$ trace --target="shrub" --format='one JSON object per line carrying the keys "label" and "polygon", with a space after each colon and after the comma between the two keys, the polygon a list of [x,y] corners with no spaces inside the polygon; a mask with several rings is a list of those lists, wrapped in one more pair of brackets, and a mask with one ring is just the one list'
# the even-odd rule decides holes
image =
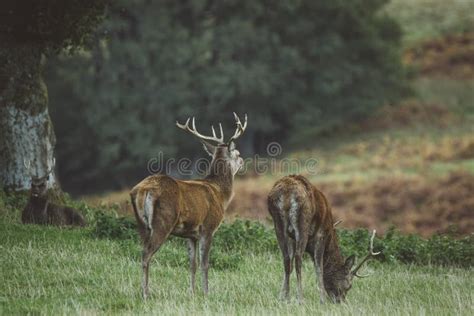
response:
{"label": "shrub", "polygon": [[[448,235],[435,235],[428,239],[424,239],[416,235],[403,235],[393,227],[383,236],[374,239],[374,251],[383,251],[376,259],[381,262],[425,265],[429,264],[450,266],[469,267],[474,266],[474,234],[458,239]],[[279,251],[274,230],[258,222],[247,220],[237,220],[231,223],[223,223],[215,235],[212,249],[211,264],[218,269],[231,269],[236,268],[246,255],[269,252],[278,253]],[[116,239],[137,239],[136,224],[134,220],[130,218],[119,217],[107,213],[99,212],[96,216],[96,222],[92,231],[93,237]],[[349,230],[342,229],[338,231],[340,246],[344,256],[354,254],[360,258],[367,254],[370,236],[368,230],[363,229]],[[160,252],[160,259],[166,264],[177,266],[187,265],[186,245],[182,238],[172,238]]]}
{"label": "shrub", "polygon": [[464,267],[470,267],[474,266],[474,234],[472,234],[460,239],[454,239],[448,236],[442,235],[433,236],[428,242],[426,247],[425,256],[421,263],[430,263],[444,265],[458,265]]}
{"label": "shrub", "polygon": [[137,228],[135,220],[131,218],[127,217],[119,217],[116,213],[112,214],[99,211],[95,213],[95,222],[93,226],[92,233],[93,236],[99,238],[122,239],[137,239]]}
{"label": "shrub", "polygon": [[28,193],[22,192],[6,192],[0,188],[0,210],[2,210],[2,212],[9,212],[11,213],[22,210],[26,204],[28,199]]}
{"label": "shrub", "polygon": [[[417,235],[412,234],[408,235],[403,235],[392,226],[383,237],[375,239],[374,244],[375,251],[381,250],[382,254],[376,258],[383,262],[425,265],[430,264],[448,266],[470,267],[474,265],[474,233],[459,239],[457,239],[450,235],[434,235],[428,239],[424,239]],[[354,231],[341,231],[340,233],[343,252],[347,252],[349,249],[358,256],[363,256],[367,251],[369,236],[369,232],[364,230],[359,229]]]}
{"label": "shrub", "polygon": [[277,250],[277,242],[273,230],[258,222],[247,220],[237,220],[231,223],[224,223],[217,231],[213,242],[215,247],[219,248],[227,252],[245,252],[258,253],[266,251],[273,251]]}

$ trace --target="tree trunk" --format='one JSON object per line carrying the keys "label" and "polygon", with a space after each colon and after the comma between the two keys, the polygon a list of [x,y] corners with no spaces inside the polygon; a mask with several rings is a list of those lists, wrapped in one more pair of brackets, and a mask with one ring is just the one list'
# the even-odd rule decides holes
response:
{"label": "tree trunk", "polygon": [[[31,176],[23,162],[30,162],[31,173],[36,176],[43,176],[52,168],[55,137],[48,110],[48,100],[47,89],[42,77],[42,54],[39,48],[31,46],[24,46],[13,48],[0,48],[0,186],[8,190],[29,190],[31,183]],[[54,169],[48,181],[48,188],[57,188]]]}

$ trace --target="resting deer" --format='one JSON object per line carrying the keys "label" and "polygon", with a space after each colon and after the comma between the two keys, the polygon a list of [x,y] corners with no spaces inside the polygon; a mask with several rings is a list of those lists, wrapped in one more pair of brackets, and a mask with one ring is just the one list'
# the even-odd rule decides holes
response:
{"label": "resting deer", "polygon": [[57,205],[49,202],[47,194],[47,182],[54,167],[54,160],[51,169],[47,171],[46,175],[40,177],[36,175],[33,175],[30,169],[30,163],[23,162],[31,177],[31,187],[29,200],[22,213],[22,223],[27,224],[37,224],[61,226],[85,226],[85,219],[74,209],[69,207]]}
{"label": "resting deer", "polygon": [[282,290],[282,298],[289,299],[289,279],[293,269],[293,259],[295,263],[297,280],[297,296],[301,303],[303,298],[301,271],[303,252],[308,252],[313,260],[320,288],[320,302],[324,302],[325,290],[333,302],[338,303],[345,300],[345,296],[351,287],[354,276],[361,277],[357,272],[368,259],[379,254],[373,252],[373,240],[376,234],[374,229],[370,244],[370,253],[352,270],[355,260],[354,254],[346,259],[341,256],[335,227],[340,221],[334,223],[330,207],[325,196],[304,177],[299,175],[290,175],[277,181],[268,195],[268,208],[273,220],[278,242],[283,255],[284,267],[284,278]]}
{"label": "resting deer", "polygon": [[[247,126],[247,115],[243,125],[238,117],[234,112],[237,127],[233,136],[225,143],[221,123],[219,138],[212,126],[212,136],[204,136],[196,130],[194,117],[191,121],[193,127],[189,127],[190,119],[183,125],[176,122],[176,126],[200,138],[205,150],[212,158],[208,174],[204,179],[194,180],[177,180],[166,175],[153,175],[146,178],[135,186],[130,192],[132,205],[143,244],[142,262],[143,276],[142,284],[143,298],[147,298],[149,291],[148,285],[149,265],[152,257],[170,235],[187,238],[191,277],[191,292],[194,293],[195,285],[197,246],[199,242],[200,261],[202,273],[202,285],[204,293],[208,294],[208,281],[209,253],[213,236],[223,219],[224,213],[233,196],[233,180],[235,175],[243,165],[243,161],[233,142],[243,134]],[[215,145],[208,143],[213,141]]]}

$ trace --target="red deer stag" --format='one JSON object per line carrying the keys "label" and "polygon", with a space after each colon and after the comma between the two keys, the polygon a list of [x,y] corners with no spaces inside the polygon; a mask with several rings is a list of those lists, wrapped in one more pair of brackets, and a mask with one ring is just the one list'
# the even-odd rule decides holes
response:
{"label": "red deer stag", "polygon": [[[247,126],[247,115],[243,125],[238,116],[234,113],[237,127],[233,136],[225,143],[221,124],[219,123],[221,137],[217,137],[213,126],[212,131],[213,136],[204,136],[196,130],[194,117],[189,127],[190,119],[183,125],[176,122],[176,126],[200,138],[205,150],[212,158],[209,171],[205,178],[196,180],[177,180],[166,175],[153,175],[146,178],[135,186],[130,193],[132,205],[138,225],[140,235],[144,245],[142,256],[142,266],[143,272],[142,289],[144,298],[147,298],[149,291],[148,286],[149,264],[153,255],[171,234],[188,239],[188,247],[191,277],[191,292],[194,293],[195,283],[197,246],[199,242],[200,261],[202,273],[202,285],[204,293],[208,294],[208,281],[209,253],[213,235],[223,220],[224,212],[233,197],[233,184],[234,176],[243,165],[243,161],[233,142],[243,134]],[[216,146],[207,142],[215,142]]]}
{"label": "red deer stag", "polygon": [[356,273],[368,259],[379,254],[373,252],[373,240],[376,234],[374,229],[370,242],[370,253],[352,270],[355,260],[354,254],[345,260],[340,253],[335,227],[339,222],[334,223],[330,207],[324,194],[312,185],[305,177],[298,175],[289,175],[277,181],[268,195],[268,208],[273,220],[279,246],[282,252],[284,264],[284,279],[282,289],[282,298],[289,299],[289,280],[293,267],[293,260],[295,261],[297,280],[297,296],[301,303],[303,298],[301,274],[302,258],[305,251],[309,253],[314,263],[319,285],[321,303],[324,303],[325,291],[332,301],[338,303],[345,300],[345,296],[352,285],[353,276],[364,277]]}
{"label": "red deer stag", "polygon": [[54,159],[53,164],[50,170],[47,171],[46,175],[40,177],[37,175],[33,175],[30,169],[30,163],[23,162],[31,177],[31,187],[29,200],[22,213],[22,222],[25,224],[37,224],[61,226],[85,226],[86,223],[83,217],[74,209],[69,207],[57,205],[49,202],[47,192],[47,182],[54,167]]}

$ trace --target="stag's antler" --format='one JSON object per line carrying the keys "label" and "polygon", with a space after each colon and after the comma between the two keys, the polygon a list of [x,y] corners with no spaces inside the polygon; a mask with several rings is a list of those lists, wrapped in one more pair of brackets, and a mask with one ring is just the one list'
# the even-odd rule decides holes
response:
{"label": "stag's antler", "polygon": [[245,114],[244,119],[244,124],[241,123],[240,119],[234,111],[233,113],[234,117],[236,121],[236,129],[233,136],[231,137],[227,143],[228,144],[240,137],[244,132],[247,127],[247,114]]}
{"label": "stag's antler", "polygon": [[221,123],[219,123],[220,133],[220,137],[217,137],[213,126],[211,126],[213,136],[207,136],[200,134],[197,130],[195,126],[195,119],[196,118],[192,117],[191,124],[192,124],[192,128],[189,127],[190,117],[186,120],[185,124],[180,124],[176,122],[177,127],[178,127],[189,132],[194,135],[203,140],[213,141],[217,143],[218,144],[224,144],[224,136],[222,127]]}
{"label": "stag's antler", "polygon": [[369,276],[367,275],[360,275],[357,273],[358,271],[367,260],[376,256],[380,254],[382,252],[374,252],[373,249],[373,244],[376,232],[376,231],[374,228],[370,241],[370,245],[369,254],[356,266],[352,272],[353,275],[361,278]]}
{"label": "stag's antler", "polygon": [[[247,116],[245,113],[245,120],[243,125],[239,118],[235,112],[233,112],[236,122],[236,126],[237,124],[236,130],[234,134],[227,143],[224,142],[224,136],[222,126],[219,122],[220,136],[221,137],[217,137],[215,130],[213,126],[211,126],[213,136],[206,136],[199,133],[196,128],[195,123],[195,117],[188,118],[184,124],[179,124],[181,123],[176,122],[176,126],[179,128],[189,132],[194,135],[203,140],[212,141],[216,142],[217,144],[222,145],[227,144],[228,145],[234,140],[241,136],[247,127]],[[191,121],[191,127],[188,125]]]}
{"label": "stag's antler", "polygon": [[334,228],[343,221],[341,220],[337,220],[333,225]]}

